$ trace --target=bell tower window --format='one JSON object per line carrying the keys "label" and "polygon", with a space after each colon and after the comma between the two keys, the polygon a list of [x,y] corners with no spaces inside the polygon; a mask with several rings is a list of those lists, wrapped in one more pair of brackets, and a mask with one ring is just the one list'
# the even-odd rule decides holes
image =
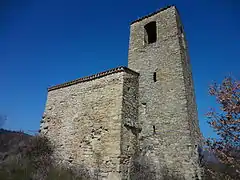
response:
{"label": "bell tower window", "polygon": [[150,44],[156,42],[157,38],[157,34],[156,21],[152,21],[154,22],[151,22],[145,25],[144,27],[145,31],[144,36],[144,40],[145,44]]}

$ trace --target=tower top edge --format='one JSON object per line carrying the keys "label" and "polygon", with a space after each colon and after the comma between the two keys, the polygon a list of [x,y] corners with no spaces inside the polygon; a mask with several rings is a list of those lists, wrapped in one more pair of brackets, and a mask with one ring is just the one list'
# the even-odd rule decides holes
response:
{"label": "tower top edge", "polygon": [[137,19],[131,22],[130,25],[134,24],[134,23],[142,21],[142,20],[152,16],[166,10],[171,8],[175,8],[177,10],[176,6],[174,5],[170,5],[159,9],[156,11],[144,16]]}

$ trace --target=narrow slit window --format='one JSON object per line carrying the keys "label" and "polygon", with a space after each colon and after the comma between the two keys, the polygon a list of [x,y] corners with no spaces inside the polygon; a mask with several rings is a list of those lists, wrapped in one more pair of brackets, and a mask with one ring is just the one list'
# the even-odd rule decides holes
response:
{"label": "narrow slit window", "polygon": [[157,76],[155,71],[153,74],[153,81],[156,82],[157,81],[157,77],[155,76]]}
{"label": "narrow slit window", "polygon": [[152,22],[151,22],[144,26],[145,30],[145,35],[144,39],[145,43],[150,44],[156,42],[157,38],[157,33],[156,22],[154,21]]}
{"label": "narrow slit window", "polygon": [[156,128],[154,124],[153,127],[153,134],[156,134]]}
{"label": "narrow slit window", "polygon": [[143,110],[142,108],[142,114],[144,114],[145,116],[146,112],[146,103],[144,102],[143,101],[142,106]]}

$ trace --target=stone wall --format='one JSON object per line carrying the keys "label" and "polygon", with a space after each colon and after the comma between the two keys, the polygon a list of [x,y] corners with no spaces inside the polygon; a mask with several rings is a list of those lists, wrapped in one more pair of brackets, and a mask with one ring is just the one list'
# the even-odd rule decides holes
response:
{"label": "stone wall", "polygon": [[187,104],[189,115],[189,127],[190,125],[193,130],[192,133],[193,140],[195,144],[201,145],[202,141],[202,135],[200,131],[198,118],[197,111],[196,101],[194,85],[192,74],[191,65],[188,49],[188,46],[186,38],[184,31],[183,24],[182,24],[178,13],[177,15],[177,22],[178,26],[179,42],[181,50],[182,64],[184,76],[185,77],[184,79],[186,87],[186,95],[188,106]]}
{"label": "stone wall", "polygon": [[[132,69],[140,74],[139,81],[139,122],[142,128],[139,138],[141,152],[141,156],[148,161],[150,173],[155,172],[155,179],[162,179],[162,169],[166,168],[172,173],[178,176],[182,176],[186,179],[193,179],[197,176],[196,171],[198,165],[196,151],[195,147],[197,135],[199,131],[193,85],[188,81],[192,81],[191,70],[190,65],[186,58],[182,55],[186,50],[181,47],[180,43],[179,25],[177,21],[178,13],[175,7],[172,6],[142,18],[136,21],[131,25],[130,34],[129,52],[128,67]],[[156,22],[157,42],[149,44],[145,42],[146,34],[145,25],[154,21]]]}
{"label": "stone wall", "polygon": [[[82,166],[87,169],[93,174],[97,175],[99,179],[109,179],[121,177],[120,170],[128,168],[129,160],[133,153],[136,142],[135,136],[131,130],[135,126],[133,122],[137,121],[137,110],[136,106],[137,96],[137,73],[121,71],[88,81],[57,89],[48,92],[48,96],[44,116],[41,127],[41,133],[49,137],[56,147],[55,152],[55,157],[62,163],[67,163],[71,165],[77,165]],[[124,175],[127,176],[126,172]]]}
{"label": "stone wall", "polygon": [[191,159],[193,166],[195,166],[194,171],[196,177],[201,177],[201,176],[203,172],[202,171],[200,159],[199,148],[203,149],[203,137],[200,131],[197,109],[195,93],[194,84],[192,74],[190,59],[188,50],[188,46],[183,28],[183,24],[182,24],[178,13],[177,16],[177,22],[178,26],[179,42],[181,50],[182,64],[184,77],[184,81],[186,88],[185,92],[186,94],[187,105],[188,119],[191,141],[192,141],[190,147],[189,145],[189,149],[192,152]]}
{"label": "stone wall", "polygon": [[122,103],[122,118],[123,124],[122,122],[121,141],[121,165],[122,179],[126,179],[127,180],[130,176],[130,171],[132,162],[132,158],[136,151],[138,151],[138,144],[137,139],[139,131],[140,131],[138,123],[138,76],[126,73],[124,76],[123,96]]}

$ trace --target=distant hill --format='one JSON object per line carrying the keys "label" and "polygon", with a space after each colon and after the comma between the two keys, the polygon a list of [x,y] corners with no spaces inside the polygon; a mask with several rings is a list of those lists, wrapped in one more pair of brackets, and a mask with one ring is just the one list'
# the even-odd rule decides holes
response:
{"label": "distant hill", "polygon": [[0,161],[3,161],[7,156],[15,154],[18,154],[19,148],[20,147],[26,146],[29,141],[29,140],[32,136],[28,134],[18,131],[12,131],[0,128]]}

